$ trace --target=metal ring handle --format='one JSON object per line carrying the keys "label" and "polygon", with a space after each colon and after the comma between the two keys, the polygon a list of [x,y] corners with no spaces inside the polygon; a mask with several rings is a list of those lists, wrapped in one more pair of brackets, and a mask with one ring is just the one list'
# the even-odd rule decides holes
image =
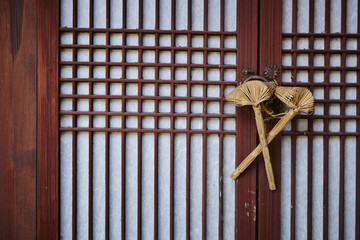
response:
{"label": "metal ring handle", "polygon": [[269,82],[269,80],[261,76],[255,75],[248,77],[247,79],[242,82],[244,83],[249,81],[258,80],[265,82]]}

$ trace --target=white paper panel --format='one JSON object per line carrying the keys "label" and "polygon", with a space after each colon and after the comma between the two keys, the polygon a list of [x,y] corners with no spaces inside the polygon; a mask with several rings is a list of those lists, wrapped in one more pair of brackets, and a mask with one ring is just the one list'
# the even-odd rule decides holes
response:
{"label": "white paper panel", "polygon": [[[89,20],[90,4],[89,0],[79,0],[77,4],[78,4],[77,7],[78,12],[77,13],[77,19],[78,27],[85,27],[83,28],[89,27]],[[69,17],[72,18],[71,14]],[[63,16],[60,17],[63,18]]]}
{"label": "white paper panel", "polygon": [[290,231],[291,211],[292,206],[291,205],[291,141],[290,137],[282,137],[281,154],[282,158],[281,165],[281,239],[283,240],[290,239]]}
{"label": "white paper panel", "polygon": [[159,226],[161,226],[161,231],[159,231],[159,239],[164,240],[169,238],[170,234],[170,176],[170,170],[169,172],[170,166],[170,134],[164,134],[159,134],[159,182],[158,188],[159,190],[159,201],[158,205],[159,209]]}
{"label": "white paper panel", "polygon": [[344,171],[345,178],[345,184],[344,182],[345,190],[344,188],[345,196],[344,206],[345,210],[344,218],[344,224],[345,232],[344,239],[348,239],[351,240],[355,239],[355,232],[356,226],[355,228],[356,218],[356,211],[353,210],[356,209],[356,195],[355,197],[356,191],[356,168],[353,166],[356,166],[356,137],[345,137],[345,173]]}
{"label": "white paper panel", "polygon": [[137,147],[138,141],[137,134],[132,133],[128,133],[126,136],[126,192],[125,196],[126,206],[126,239],[136,239],[137,235],[137,224],[138,218],[137,220],[138,202],[138,189],[137,185],[138,173],[138,160]]}
{"label": "white paper panel", "polygon": [[207,204],[206,208],[207,216],[206,214],[207,220],[207,226],[206,231],[207,239],[217,239],[218,235],[218,222],[219,216],[218,217],[219,210],[218,212],[219,203],[218,199],[219,195],[219,177],[218,173],[219,163],[218,159],[219,143],[219,139],[217,135],[209,135],[207,139],[207,199]]}
{"label": "white paper panel", "polygon": [[307,237],[307,179],[308,175],[307,174],[307,146],[308,142],[306,137],[296,137],[296,144],[297,145],[296,152],[296,176],[295,193],[296,197],[295,206],[295,217],[296,225],[295,232],[297,239],[306,239]]}
{"label": "white paper panel", "polygon": [[[223,196],[223,225],[224,239],[234,239],[235,211],[235,182],[227,176],[234,170],[236,143],[234,134],[224,135],[222,143],[218,134],[206,135],[206,145],[202,134],[190,134],[190,149],[187,149],[186,134],[159,133],[155,139],[156,133],[126,133],[114,132],[106,133],[100,130],[109,124],[108,128],[155,129],[155,117],[151,116],[108,116],[101,114],[96,116],[82,115],[62,115],[60,119],[60,127],[96,128],[96,132],[79,131],[74,135],[75,149],[72,144],[74,132],[61,132],[61,239],[72,239],[72,175],[73,155],[76,156],[77,172],[77,239],[87,239],[91,225],[95,239],[105,239],[106,193],[106,160],[109,165],[109,239],[119,239],[122,234],[121,227],[125,222],[126,239],[136,239],[139,230],[137,224],[141,223],[141,233],[143,239],[154,239],[154,228],[155,184],[158,184],[158,239],[170,239],[170,159],[174,157],[174,231],[176,239],[184,239],[186,235],[186,160],[186,156],[190,154],[190,237],[194,239],[202,238],[204,233],[208,239],[217,239],[219,226],[219,196]],[[92,111],[99,114],[108,110],[113,113],[125,112],[132,113],[154,113],[157,106],[160,113],[186,113],[189,103],[192,113],[203,114],[220,114],[221,107],[217,101],[207,101],[207,107],[203,101],[176,100],[173,107],[170,100],[106,99],[101,97],[109,94],[113,96],[155,96],[158,91],[159,96],[192,97],[205,97],[218,98],[222,95],[218,84],[202,85],[205,78],[211,81],[220,81],[220,69],[210,67],[206,73],[202,67],[191,69],[191,80],[200,82],[192,85],[189,92],[186,84],[177,84],[173,86],[168,83],[130,83],[101,81],[108,77],[113,80],[123,78],[121,62],[139,63],[139,49],[130,49],[126,50],[101,48],[109,43],[113,46],[140,46],[139,33],[127,33],[123,42],[123,32],[110,32],[108,36],[103,32],[78,32],[74,41],[72,33],[61,32],[60,40],[62,44],[88,45],[91,41],[100,48],[95,49],[81,48],[77,49],[73,60],[73,48],[60,48],[60,61],[77,61],[83,64],[75,67],[60,65],[60,78],[97,78],[99,82],[90,83],[85,81],[76,83],[60,82],[60,94],[76,94],[85,96],[79,99],[61,98],[60,109],[64,111]],[[207,10],[210,17],[204,19],[204,1],[192,0],[191,19],[191,26],[188,26],[188,0],[176,1],[175,12],[175,29],[180,30],[203,30],[205,20],[210,31],[220,31],[220,0],[209,1]],[[106,13],[110,16],[109,28],[120,29],[124,27],[122,14],[125,1],[111,0],[108,14],[105,0],[95,0],[93,8],[93,28],[106,28]],[[126,0],[126,29],[136,29],[140,27],[139,14],[143,16],[143,29],[155,29],[155,0],[143,0],[143,13],[139,12],[139,1]],[[187,127],[193,130],[218,130],[235,131],[236,127],[234,118],[223,119],[224,125],[220,126],[220,119],[216,117],[208,118],[205,123],[202,117],[190,118],[174,117],[174,129],[186,131]],[[90,0],[77,0],[77,26],[73,26],[72,9],[72,1],[61,0],[61,27],[90,27]],[[207,45],[212,48],[220,48],[220,36],[212,35],[208,37],[208,42],[204,44],[204,34],[192,35],[190,46],[187,34],[177,34],[174,39],[176,47],[201,47]],[[127,79],[155,79],[155,66],[129,66],[124,69]],[[236,0],[225,0],[224,31],[236,31]],[[175,62],[185,65],[174,69],[175,80],[187,80],[188,75],[187,68],[188,56],[186,51],[175,51]],[[171,1],[159,0],[160,29],[171,29]],[[190,62],[200,64],[220,64],[220,53],[215,51],[208,53],[208,58],[204,59],[204,53],[192,51]],[[223,192],[219,192],[219,156],[220,144],[223,144]],[[155,65],[155,49],[142,50],[142,62]],[[172,41],[170,33],[159,33],[159,47],[170,47]],[[143,46],[155,46],[155,34],[151,33],[141,34]],[[159,80],[171,80],[171,67],[158,67]],[[159,49],[159,63],[171,63],[171,51]],[[158,117],[158,127],[166,131],[172,126],[170,117]],[[236,36],[224,36],[224,48],[236,48]],[[224,81],[236,81],[236,69],[224,69]],[[236,54],[228,53],[223,55],[225,64],[236,66]],[[206,232],[202,233],[203,197],[206,201]],[[235,106],[225,103],[224,114],[235,114]],[[107,55],[114,65],[107,67],[100,65],[107,61]],[[89,67],[87,63],[91,58],[99,65]],[[158,181],[155,182],[155,160],[158,167]],[[232,90],[234,86],[224,86],[225,94]],[[93,220],[89,222],[89,207],[93,211]],[[156,139],[158,143],[158,156],[154,156]],[[174,142],[174,156],[170,154],[171,142]],[[89,194],[89,183],[93,183],[93,195]],[[207,188],[207,196],[201,195],[205,183]],[[89,176],[90,164],[93,164],[93,176]],[[122,168],[124,164],[125,183],[122,182]],[[141,151],[141,166],[137,165],[140,158],[137,151]],[[90,94],[98,97],[91,100],[86,98]],[[204,172],[203,163],[206,163],[208,171]],[[138,176],[138,169],[141,167],[142,176]],[[122,203],[122,194],[125,194],[125,203]],[[202,148],[208,153],[205,159]],[[122,210],[127,216],[122,220]],[[202,182],[205,174],[208,182]],[[94,205],[89,205],[89,196]],[[139,192],[139,177],[141,185],[141,192]],[[123,193],[121,184],[126,185]],[[142,210],[139,214],[139,204]],[[125,204],[125,209],[120,208]]]}
{"label": "white paper panel", "polygon": [[346,28],[347,26],[346,32],[349,33],[357,33],[358,21],[357,22],[358,16],[358,1],[354,0],[348,0],[347,3],[347,17]]}
{"label": "white paper panel", "polygon": [[93,223],[94,239],[104,239],[105,235],[105,133],[94,133],[93,140],[93,217]]}
{"label": "white paper panel", "polygon": [[283,2],[282,11],[283,9],[282,15],[283,13],[282,20],[282,29],[283,33],[288,33],[292,32],[292,1],[286,0],[288,1],[283,1]]}
{"label": "white paper panel", "polygon": [[175,18],[176,26],[176,30],[184,30],[188,29],[188,22],[187,20],[188,14],[187,10],[188,10],[187,2],[189,1],[185,0],[177,0],[176,3],[176,20]]}
{"label": "white paper panel", "polygon": [[312,220],[313,224],[312,229],[312,235],[314,239],[323,239],[323,194],[323,183],[324,177],[323,179],[324,170],[323,161],[324,153],[319,149],[323,149],[323,137],[314,137],[313,142],[313,190],[312,194],[313,198],[312,203],[313,213]]}
{"label": "white paper panel", "polygon": [[236,22],[237,16],[237,8],[238,8],[236,0],[225,0],[225,15],[224,17],[225,25],[224,27],[225,31],[236,31],[237,26]]}
{"label": "white paper panel", "polygon": [[171,29],[171,1],[165,0],[159,0],[160,6],[160,29],[166,30]]}
{"label": "white paper panel", "polygon": [[204,20],[203,22],[204,16],[204,1],[198,0],[192,0],[192,13],[191,11],[192,17],[192,30],[204,30]]}
{"label": "white paper panel", "polygon": [[154,239],[154,207],[154,136],[153,132],[148,134],[143,134],[142,137],[142,239]]}
{"label": "white paper panel", "polygon": [[341,6],[341,0],[331,0],[330,3],[330,32],[332,33],[341,32]]}
{"label": "white paper panel", "polygon": [[[321,135],[325,129],[325,120],[315,117],[313,121],[303,120],[291,120],[296,122],[296,131],[306,132],[312,123],[313,131],[320,134],[313,137],[312,174],[312,239],[323,239],[323,220],[324,214],[328,214],[328,230],[329,239],[339,239],[339,229],[340,159],[340,137],[334,136],[326,138]],[[306,136],[296,137],[296,153],[295,166],[291,166],[291,138],[287,136],[282,138],[282,199],[281,239],[290,239],[291,227],[291,217],[295,217],[295,239],[307,239],[308,178],[308,155],[307,151],[309,140]],[[355,174],[356,168],[355,137],[345,137],[344,151],[345,155],[344,164],[344,225],[345,229],[344,234],[345,239],[355,239],[355,197],[356,179]],[[298,1],[298,6],[292,6],[293,1],[287,0],[283,2],[283,33],[292,33],[292,15],[293,7],[297,7],[297,32],[304,33],[309,33],[309,0]],[[330,33],[341,33],[341,0],[330,0]],[[325,31],[325,0],[314,1],[314,29],[317,34]],[[346,32],[354,34],[357,30],[357,1],[347,1],[347,21]],[[297,54],[296,63],[292,62],[291,54],[283,54],[282,59],[283,66],[309,66],[310,54]],[[291,38],[283,38],[283,49],[309,49],[309,38],[297,37],[297,46],[292,46]],[[341,131],[340,127],[341,119],[328,119],[328,128],[330,133],[337,134]],[[338,86],[329,86],[329,100],[338,100],[342,97],[341,93],[342,88]],[[291,205],[291,171],[292,167],[296,167],[295,190],[295,206]],[[309,70],[297,70],[295,82],[310,82]],[[315,100],[324,100],[326,88],[321,86],[312,88]],[[338,116],[343,114],[340,110],[341,105],[337,103],[329,103],[329,116]],[[341,83],[341,71],[329,71],[329,83]],[[341,67],[341,54],[330,54],[330,67]],[[345,132],[352,133],[356,132],[356,121],[345,118]],[[341,39],[336,37],[330,37],[330,50],[341,50]],[[314,54],[314,66],[325,67],[325,54]],[[357,67],[356,55],[346,54],[345,67]],[[351,100],[356,99],[356,89],[351,87],[345,87],[345,100]],[[325,81],[324,71],[314,70],[313,81],[318,84]],[[325,38],[314,38],[314,49],[325,50]],[[356,104],[345,104],[345,115],[356,115]],[[282,74],[284,84],[293,81],[292,71],[284,70]],[[324,115],[326,110],[323,103],[315,103],[315,115]],[[346,83],[357,82],[356,75],[351,71],[346,71]],[[351,38],[346,40],[346,49],[357,49],[357,43]],[[323,191],[328,191],[328,203],[324,213]],[[328,172],[324,172],[324,160],[327,156],[328,160]],[[324,189],[324,174],[327,174],[328,184],[328,189]],[[329,153],[323,153],[324,144],[328,144]],[[291,210],[295,208],[295,216],[291,216]],[[290,132],[291,128],[289,124],[285,129]],[[324,142],[327,138],[329,142]]]}
{"label": "white paper panel", "polygon": [[138,29],[139,27],[139,1],[137,0],[125,0],[127,9],[126,10],[128,14],[126,16],[126,28],[129,29]]}
{"label": "white paper panel", "polygon": [[299,0],[298,3],[298,12],[297,27],[298,32],[303,33],[308,33],[309,31],[309,0]]}
{"label": "white paper panel", "polygon": [[329,185],[328,194],[329,194],[328,199],[329,213],[328,211],[329,217],[329,239],[338,239],[339,235],[338,229],[339,229],[339,184],[340,177],[339,174],[340,165],[339,156],[339,143],[340,139],[337,137],[330,137],[329,142],[329,182],[328,180]]}
{"label": "white paper panel", "polygon": [[106,28],[106,0],[94,0],[94,27],[97,28]]}
{"label": "white paper panel", "polygon": [[318,0],[313,2],[315,6],[314,5],[315,10],[314,15],[314,30],[316,33],[320,33],[325,31],[325,0]]}
{"label": "white paper panel", "polygon": [[235,167],[235,161],[236,141],[235,136],[228,135],[224,137],[223,144],[224,157],[223,166],[223,192],[220,194],[223,194],[223,208],[224,214],[223,212],[224,239],[234,239],[235,223],[235,219],[233,214],[235,211],[235,182],[231,178],[227,177],[232,172]]}
{"label": "white paper panel", "polygon": [[110,164],[109,162],[110,169],[109,176],[110,180],[110,184],[109,188],[110,192],[109,194],[110,202],[110,207],[109,205],[110,210],[109,217],[110,217],[109,224],[110,222],[109,230],[110,238],[115,239],[121,235],[121,175],[121,145],[122,147],[121,140],[121,133],[110,133]]}
{"label": "white paper panel", "polygon": [[144,8],[143,15],[143,28],[146,29],[155,29],[155,1],[151,0],[144,0],[143,3],[143,10]]}
{"label": "white paper panel", "polygon": [[202,165],[202,151],[198,151],[203,147],[202,137],[199,133],[195,135],[192,135],[191,140],[191,159],[190,188],[190,204],[191,208],[190,210],[191,214],[190,219],[191,223],[190,230],[190,237],[193,239],[201,239],[202,235],[202,225],[200,220],[202,219],[202,170],[203,172]]}
{"label": "white paper panel", "polygon": [[60,177],[61,181],[60,188],[60,237],[64,239],[71,239],[72,229],[72,132],[65,132],[60,134]]}
{"label": "white paper panel", "polygon": [[211,31],[220,31],[220,0],[209,0],[208,3],[208,30]]}
{"label": "white paper panel", "polygon": [[186,143],[186,138],[185,134],[175,134],[175,174],[174,178],[175,183],[174,190],[175,194],[174,201],[174,208],[175,234],[174,239],[184,239],[186,235],[186,175],[186,151],[187,151],[185,143]]}
{"label": "white paper panel", "polygon": [[123,24],[122,19],[122,14],[120,14],[123,10],[123,1],[121,0],[110,0],[110,27],[113,28],[122,28]]}
{"label": "white paper panel", "polygon": [[86,132],[82,133],[78,133],[77,136],[77,179],[78,183],[77,192],[78,202],[77,206],[78,210],[77,214],[78,233],[79,239],[88,239],[88,227],[89,221],[88,217],[89,209],[89,133]]}

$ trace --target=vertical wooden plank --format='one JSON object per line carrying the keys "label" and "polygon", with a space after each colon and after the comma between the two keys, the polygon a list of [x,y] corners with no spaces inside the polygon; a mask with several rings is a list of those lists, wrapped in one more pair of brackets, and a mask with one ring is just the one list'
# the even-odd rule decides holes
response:
{"label": "vertical wooden plank", "polygon": [[[175,143],[174,138],[175,140],[175,134],[171,131],[170,138],[170,177],[171,175],[170,182],[170,235],[170,239],[174,239],[175,233],[175,212],[175,208],[174,204],[175,200],[175,193],[174,189],[175,183],[175,176],[174,178],[175,170]],[[176,30],[176,0],[171,0],[171,30]],[[175,53],[174,49],[175,45],[175,35],[172,31],[171,38],[171,63],[175,63]],[[170,108],[171,113],[175,113],[175,101],[172,99],[170,100],[171,104]],[[175,129],[175,119],[172,114],[170,122],[170,129]],[[175,81],[175,69],[172,65],[171,70],[171,75],[170,79]],[[174,97],[175,89],[173,82],[171,85],[171,91],[170,95]]]}
{"label": "vertical wooden plank", "polygon": [[[105,230],[105,239],[109,240],[110,236],[110,176],[112,169],[110,169],[110,161],[113,159],[110,159],[110,138],[111,134],[107,131],[105,134],[105,172]],[[111,20],[110,11],[110,0],[106,0],[106,28],[110,28],[110,18]],[[109,82],[106,82],[105,85],[106,90],[105,95],[110,96],[110,86]],[[110,63],[110,49],[106,49],[106,61]],[[110,99],[106,99],[106,112],[110,112]],[[109,79],[110,77],[110,67],[106,65],[106,78]],[[106,34],[106,44],[110,46],[110,35],[108,31]],[[110,117],[106,115],[106,128],[110,128]]]}
{"label": "vertical wooden plank", "polygon": [[36,87],[36,46],[36,21],[36,8],[32,7],[29,2],[17,1],[2,2],[3,14],[1,18],[2,34],[0,41],[2,45],[1,57],[0,106],[0,113],[1,117],[0,122],[2,127],[0,131],[1,138],[0,142],[1,164],[0,174],[1,178],[0,188],[2,193],[0,208],[2,213],[0,219],[1,224],[0,239],[19,239],[29,234],[30,239],[34,238],[35,228],[33,221],[35,220],[35,181],[36,159]]}
{"label": "vertical wooden plank", "polygon": [[37,24],[36,1],[32,0],[25,1],[21,0],[0,1],[1,14],[0,19],[1,33],[0,42],[1,46],[0,57],[0,160],[0,190],[1,194],[0,201],[0,239],[36,239],[36,107],[36,89],[37,43]]}
{"label": "vertical wooden plank", "polygon": [[[78,156],[77,151],[78,151],[77,147],[78,137],[78,132],[72,132],[72,237],[77,240],[77,225],[78,227],[77,221],[78,197],[77,193],[78,189],[78,179],[77,175],[78,169],[77,170]],[[77,27],[78,25],[77,10],[78,12],[78,4],[77,0],[72,1],[73,8],[72,15],[73,27]],[[72,93],[77,95],[78,91],[78,84],[74,81],[72,84]],[[72,32],[72,43],[75,44],[78,42],[78,32]],[[77,70],[77,66],[71,66],[72,70],[72,78],[78,78]],[[77,62],[78,58],[77,49],[73,49],[72,54],[72,60]],[[72,117],[72,122],[74,127],[78,126],[77,119],[79,118],[74,114]],[[78,105],[76,100],[72,100],[72,110],[77,112],[77,107]],[[61,0],[59,0],[59,11],[62,7]],[[61,169],[61,163],[59,158],[59,169]],[[61,210],[59,210],[59,217],[61,217]],[[59,199],[59,205],[60,205],[59,209],[61,209],[61,204]],[[61,174],[61,170],[59,170],[60,175]],[[58,17],[61,19],[61,16]],[[61,182],[58,184],[61,185]],[[59,102],[62,100],[58,100]]]}
{"label": "vertical wooden plank", "polygon": [[[89,203],[88,214],[88,235],[90,240],[94,239],[94,194],[94,140],[95,136],[94,132],[90,132],[89,135],[89,183],[88,181],[89,187],[88,198]],[[89,28],[94,28],[94,0],[89,0]],[[93,129],[94,120],[94,116],[89,114],[89,127]],[[89,49],[89,61],[92,62],[94,61],[94,54],[93,56],[94,49]],[[89,67],[89,78],[94,78],[93,70],[94,68],[91,64]],[[92,45],[94,41],[94,32],[90,32],[89,37],[89,43]],[[93,104],[94,100],[89,98],[89,112],[93,112]],[[89,81],[89,95],[93,95],[93,82]]]}
{"label": "vertical wooden plank", "polygon": [[[191,168],[191,134],[187,132],[186,137],[186,239],[190,239],[190,228],[191,222],[190,224],[191,219],[190,208],[190,188],[191,174],[190,176]],[[188,0],[187,3],[188,7],[187,12],[187,28],[189,32],[192,27],[192,12],[191,10],[192,6],[192,2]],[[191,86],[190,82],[191,76],[191,67],[187,67],[187,77],[188,81],[187,86],[187,96],[191,96]],[[191,51],[187,49],[187,64],[191,66]],[[188,115],[187,120],[186,132],[190,131],[191,119]],[[187,98],[187,114],[191,113],[191,101]],[[187,34],[187,46],[190,47],[191,45],[191,34]]]}
{"label": "vertical wooden plank", "polygon": [[[328,240],[329,226],[329,207],[328,203],[329,195],[329,152],[329,135],[324,135],[323,146],[323,205],[323,238]],[[331,0],[325,0],[325,32],[330,33],[330,6]],[[324,57],[324,66],[330,66],[330,54],[327,50]],[[324,82],[329,84],[330,80],[330,73],[329,69],[326,69],[324,75]],[[324,49],[329,50],[330,48],[330,36],[326,36],[324,44],[325,44]],[[329,132],[329,119],[324,119],[324,132],[327,133]],[[330,107],[328,102],[324,102],[324,115],[329,115],[329,109]],[[329,91],[330,89],[328,85],[324,89],[324,99],[329,99]]]}
{"label": "vertical wooden plank", "polygon": [[[312,236],[313,228],[312,229],[313,221],[312,222],[313,214],[313,183],[313,150],[314,136],[308,136],[308,152],[307,156],[308,160],[307,165],[308,177],[307,190],[308,188],[307,205],[307,239],[312,240]],[[309,32],[314,34],[315,24],[315,4],[314,0],[309,0]],[[314,70],[309,70],[308,75],[309,83],[314,84]],[[312,50],[314,49],[314,37],[310,35],[309,42],[309,49]],[[313,52],[309,54],[309,66],[314,66],[314,54]],[[308,131],[311,132],[313,131],[313,119],[309,117],[308,124]],[[314,92],[314,86],[310,84],[309,88],[311,92]]]}
{"label": "vertical wooden plank", "polygon": [[[261,156],[259,163],[258,180],[258,239],[267,239],[271,236],[272,239],[280,239],[281,233],[280,234],[281,201],[281,137],[276,137],[269,146],[270,155],[274,173],[277,191],[269,191],[265,170],[264,163]],[[259,72],[262,72],[265,67],[270,64],[274,64],[281,68],[281,51],[282,43],[281,39],[282,27],[282,0],[276,0],[274,1],[261,1],[259,7],[259,16],[260,20],[259,29]],[[271,129],[273,125],[271,123],[267,125],[267,129]]]}
{"label": "vertical wooden plank", "polygon": [[[138,185],[137,202],[138,206],[137,213],[137,239],[140,240],[142,239],[142,211],[143,213],[142,206],[142,136],[141,132],[137,132],[138,144],[137,146],[138,166],[137,172],[138,176],[138,180],[137,187]],[[143,29],[143,1],[139,0],[139,29]],[[144,61],[142,59],[143,52],[142,49],[138,49],[138,61],[140,62]],[[141,31],[138,35],[138,41],[140,46],[144,45],[142,42],[143,36]],[[138,78],[142,80],[142,67],[140,64],[138,67]],[[142,117],[138,115],[138,129],[142,129]],[[141,97],[142,93],[142,83],[138,83],[138,93]],[[138,112],[142,113],[142,102],[140,99],[138,102]]]}
{"label": "vertical wooden plank", "polygon": [[[296,210],[295,212],[296,206],[295,208],[296,200],[296,162],[296,135],[293,135],[291,137],[291,188],[291,207],[292,205],[291,212],[291,218],[290,222],[291,226],[291,240],[295,240],[296,238]],[[294,129],[296,129],[296,122],[292,120],[291,125],[291,131],[293,134],[295,133]]]}
{"label": "vertical wooden plank", "polygon": [[[253,163],[236,181],[235,187],[236,191],[235,196],[235,239],[243,239],[245,240],[256,239],[257,203],[257,194],[256,163]],[[237,73],[238,85],[240,82],[242,69],[253,69],[257,72],[258,36],[258,1],[238,0],[237,23],[237,50],[238,48],[237,62],[238,66]],[[256,127],[254,119],[254,114],[251,108],[246,107],[242,108],[237,108],[237,134],[236,166],[249,154],[256,145]]]}
{"label": "vertical wooden plank", "polygon": [[[223,171],[224,159],[223,149],[224,135],[219,135],[219,202],[218,233],[218,240],[224,240],[224,228],[223,224],[224,214],[223,198],[224,186],[223,182],[224,175]],[[225,31],[225,1],[223,0],[220,3],[220,31],[223,32]],[[223,48],[225,47],[224,39],[224,35],[220,35],[220,47]],[[223,67],[220,71],[220,82],[224,82],[224,70]],[[224,53],[223,50],[220,54],[220,64],[223,65],[225,61],[224,60]],[[220,97],[224,98],[224,85],[220,85]],[[220,117],[220,131],[224,130],[224,119]],[[220,114],[224,114],[224,104],[220,104]]]}
{"label": "vertical wooden plank", "polygon": [[[291,206],[293,206],[290,211],[291,216],[290,217],[290,234],[291,240],[295,240],[296,232],[296,209],[295,205],[296,201],[296,148],[296,136],[292,135],[291,138],[291,174],[290,172],[291,180],[291,184],[290,182],[291,188],[290,187],[291,195]],[[298,33],[298,0],[292,0],[292,33]],[[298,72],[297,69],[292,69],[291,73],[292,78],[291,83],[294,87],[296,85],[296,81]],[[297,53],[295,52],[291,54],[291,62],[293,66],[297,66]],[[292,38],[292,45],[294,49],[297,45],[298,39],[297,35]],[[291,131],[294,132],[294,128],[296,131],[296,122],[293,121],[291,124]]]}
{"label": "vertical wooden plank", "polygon": [[[159,153],[159,135],[156,131],[154,134],[154,207],[153,205],[154,211],[154,239],[157,240],[159,237],[159,225],[158,227],[159,219],[159,164],[159,160],[160,156]],[[155,0],[155,30],[159,30],[160,24],[160,8],[159,10],[160,5],[159,0]],[[159,129],[159,119],[157,115],[155,115],[154,120],[154,127],[156,130]],[[155,49],[155,64],[159,64],[159,49]],[[157,32],[155,35],[155,47],[160,45],[159,35]],[[155,79],[159,79],[159,67],[155,65]],[[159,96],[159,84],[155,82],[155,96]],[[154,106],[155,113],[159,113],[159,107],[158,100],[155,100],[155,108]]]}
{"label": "vertical wooden plank", "polygon": [[[202,240],[206,240],[206,236],[207,214],[206,209],[207,199],[207,155],[208,157],[207,150],[207,134],[202,134],[202,190]],[[204,16],[203,20],[204,26],[203,30],[208,32],[208,1],[204,1]],[[208,46],[208,34],[205,34],[203,40],[203,45],[206,49]],[[208,68],[204,66],[203,71],[203,77],[204,81],[207,81],[207,74]],[[208,51],[204,50],[203,62],[207,64],[207,59]],[[207,112],[207,101],[203,101],[203,105],[204,113],[205,115]],[[207,130],[207,119],[205,116],[203,119],[203,128]],[[207,96],[206,93],[206,87],[207,86],[203,85],[203,96]]]}
{"label": "vertical wooden plank", "polygon": [[[59,179],[58,174],[59,170],[58,147],[59,142],[58,129],[58,42],[59,4],[58,0],[37,0],[38,16],[37,22],[38,30],[37,34],[38,42],[38,86],[38,159],[37,166],[38,170],[37,181],[37,239],[59,239],[59,197],[58,192],[59,186]],[[26,235],[23,239],[29,239]]]}
{"label": "vertical wooden plank", "polygon": [[[360,239],[360,184],[356,184],[356,196],[355,223],[355,239]],[[356,181],[359,182],[360,178],[360,162],[356,160]],[[356,119],[356,132],[360,132],[360,119]],[[360,33],[360,17],[358,14],[357,19],[357,33]],[[358,147],[356,149],[356,158],[360,160],[360,148]],[[356,82],[360,84],[360,72],[358,71],[357,70],[356,78]],[[356,104],[356,113],[359,117],[360,113],[360,104]],[[356,146],[359,146],[360,146],[360,136],[356,136]],[[360,89],[358,86],[356,96],[357,94],[357,99],[360,99]],[[357,57],[357,63],[359,66],[360,62],[360,54],[358,54]],[[360,38],[357,38],[357,45],[360,46]],[[358,4],[358,8],[357,11],[360,12],[360,4]]]}
{"label": "vertical wooden plank", "polygon": [[[339,178],[339,240],[344,240],[345,230],[345,174],[345,136],[340,136],[340,152],[339,156],[340,160]],[[347,10],[347,0],[341,0],[341,32],[346,34]],[[346,68],[346,53],[342,52],[341,57],[341,66]],[[342,84],[345,84],[346,72],[345,70],[341,70],[340,80]],[[345,100],[345,86],[340,86],[340,99]],[[345,119],[340,119],[340,132],[345,132]],[[346,39],[344,36],[341,40],[341,50],[344,51],[346,48]],[[340,107],[340,115],[345,116],[345,104],[341,102]]]}
{"label": "vertical wooden plank", "polygon": [[[122,221],[121,222],[121,239],[126,239],[126,195],[125,197],[126,191],[126,137],[126,133],[122,131],[121,138],[121,217]],[[122,19],[123,28],[127,27],[126,26],[127,2],[123,0]],[[126,119],[125,115],[122,115],[121,119],[122,128],[125,129],[126,127]],[[126,85],[124,81],[122,84],[122,96],[126,96]],[[126,67],[121,67],[122,74],[122,78],[126,80]],[[122,51],[122,63],[126,63],[126,51]],[[122,37],[122,43],[126,46],[126,35],[124,32],[121,37]],[[126,101],[121,101],[122,106],[121,110],[125,111],[126,107]]]}

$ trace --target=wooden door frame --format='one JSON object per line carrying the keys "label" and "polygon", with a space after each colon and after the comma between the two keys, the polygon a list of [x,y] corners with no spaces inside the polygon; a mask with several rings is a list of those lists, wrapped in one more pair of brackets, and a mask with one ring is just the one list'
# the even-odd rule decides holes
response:
{"label": "wooden door frame", "polygon": [[59,7],[58,0],[9,0],[0,2],[2,11],[0,25],[2,29],[0,40],[1,45],[0,84],[0,141],[0,239],[58,239],[59,235],[58,156],[58,108],[57,93],[58,63],[58,13]]}
{"label": "wooden door frame", "polygon": [[[235,239],[244,239],[248,240],[253,239],[280,239],[281,233],[281,201],[281,153],[281,139],[278,137],[269,145],[277,190],[273,192],[269,190],[263,161],[261,155],[259,161],[250,165],[248,169],[236,180],[236,186],[235,235]],[[237,59],[240,69],[254,69],[258,75],[263,75],[263,71],[264,67],[270,64],[274,64],[281,68],[281,49],[282,45],[281,41],[282,25],[282,0],[268,1],[254,1],[240,0],[238,7],[238,27],[240,32],[238,42],[239,55]],[[237,149],[236,166],[256,147],[257,143],[256,139],[257,135],[252,109],[237,109]],[[275,123],[267,124],[267,129],[271,129]],[[241,77],[239,71],[237,77],[239,84]]]}
{"label": "wooden door frame", "polygon": [[[257,164],[253,163],[236,181],[235,186],[235,239],[240,240],[244,239],[247,240],[256,239],[257,233],[256,214],[257,202]],[[241,84],[241,69],[252,69],[258,71],[258,23],[258,9],[259,5],[257,0],[240,0],[238,3],[237,20],[238,34],[237,45],[238,51],[237,60],[238,66],[237,79],[237,83]],[[237,166],[256,146],[256,127],[253,115],[253,110],[249,107],[236,108],[237,113],[236,126],[237,133],[236,136],[236,158],[235,165]]]}
{"label": "wooden door frame", "polygon": [[[258,183],[258,239],[280,239],[281,237],[281,138],[279,135],[269,144],[270,156],[273,168],[277,190],[275,191],[270,191],[268,187],[268,183],[265,170],[264,162],[261,157],[259,162]],[[262,75],[263,70],[268,64],[273,64],[279,67],[281,74],[282,59],[282,0],[270,0],[268,1],[260,1],[259,12],[259,59],[259,69]],[[268,131],[273,127],[276,121],[271,121],[266,127]],[[278,83],[281,84],[281,75],[277,79]]]}
{"label": "wooden door frame", "polygon": [[0,23],[1,30],[0,41],[1,46],[0,55],[0,171],[0,239],[35,239],[36,235],[36,159],[37,155],[36,142],[37,134],[36,130],[37,120],[36,111],[37,107],[36,100],[36,86],[37,76],[36,69],[37,49],[36,0],[26,1],[0,1],[1,10]]}
{"label": "wooden door frame", "polygon": [[59,72],[58,67],[58,46],[59,36],[58,32],[59,26],[59,0],[37,0],[38,20],[37,24],[38,28],[38,92],[38,133],[37,150],[38,154],[37,163],[37,239],[59,239],[59,208],[60,204],[59,193],[59,136],[58,129],[59,125],[58,102],[58,76]]}

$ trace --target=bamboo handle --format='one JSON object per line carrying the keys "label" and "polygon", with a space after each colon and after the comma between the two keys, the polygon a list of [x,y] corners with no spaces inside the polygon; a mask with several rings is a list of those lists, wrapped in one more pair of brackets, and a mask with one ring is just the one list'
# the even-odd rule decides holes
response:
{"label": "bamboo handle", "polygon": [[270,190],[276,190],[276,188],[273,171],[272,166],[270,159],[270,155],[267,143],[264,122],[260,107],[258,106],[253,106],[253,109],[255,113],[256,124],[259,137],[262,148],[263,155],[265,164],[265,168]]}
{"label": "bamboo handle", "polygon": [[[298,109],[290,109],[288,113],[283,117],[279,120],[272,130],[268,133],[267,138],[267,142],[270,143],[275,137],[278,133],[282,131],[289,122],[295,117],[298,112]],[[232,179],[236,180],[239,175],[246,169],[261,152],[262,148],[261,144],[260,144],[242,161],[231,175]]]}

